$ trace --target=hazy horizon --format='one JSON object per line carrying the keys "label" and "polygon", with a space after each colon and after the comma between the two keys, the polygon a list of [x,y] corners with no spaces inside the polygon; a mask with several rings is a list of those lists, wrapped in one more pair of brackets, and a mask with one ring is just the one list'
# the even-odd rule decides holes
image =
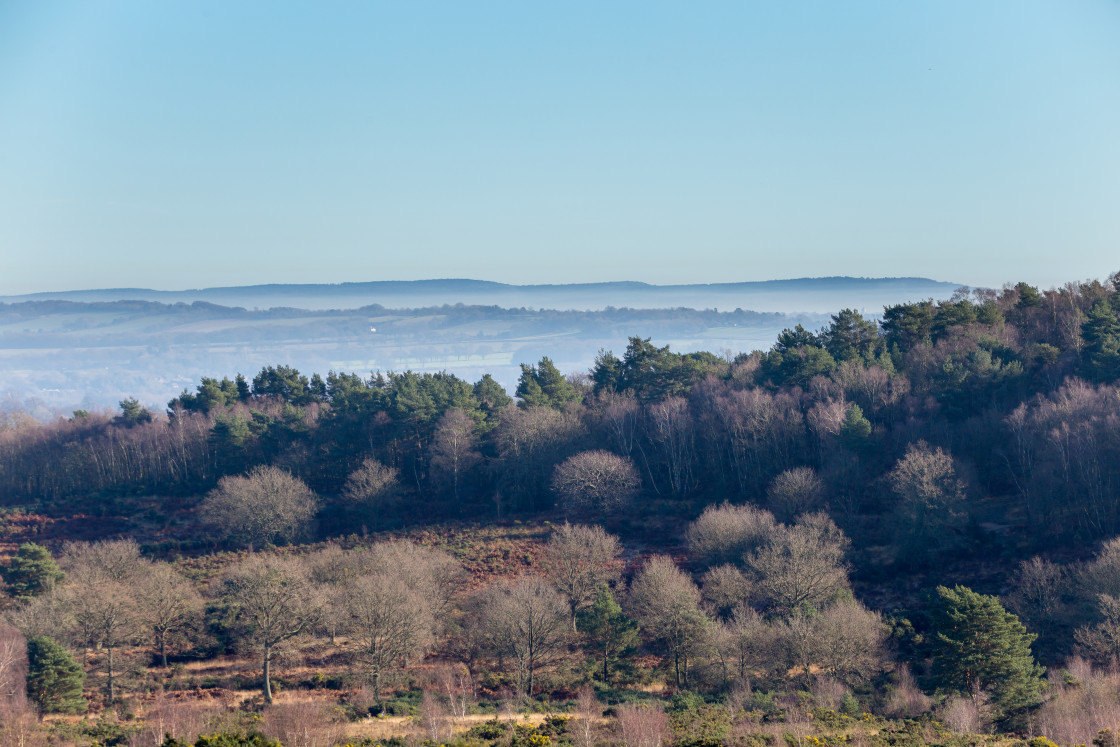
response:
{"label": "hazy horizon", "polygon": [[389,278],[311,282],[253,282],[241,284],[218,283],[198,286],[116,286],[57,288],[46,288],[17,293],[5,293],[0,287],[0,299],[8,299],[48,295],[92,292],[151,291],[162,293],[174,293],[206,290],[247,289],[270,287],[303,287],[307,286],[332,287],[381,283],[388,284],[412,284],[458,282],[488,284],[520,288],[544,288],[574,286],[633,285],[657,288],[695,287],[833,280],[908,280],[927,281],[975,288],[992,287],[914,275],[884,276],[865,275],[861,276],[845,275],[802,275],[798,276],[760,278],[754,279],[714,280],[706,282],[649,282],[622,277],[605,279],[565,282],[505,282],[483,277],[434,276],[410,278]]}
{"label": "hazy horizon", "polygon": [[910,279],[817,278],[749,284],[654,286],[627,283],[584,286],[514,286],[451,280],[380,287],[378,283],[328,286],[266,286],[179,292],[111,290],[49,294],[0,304],[0,405],[22,402],[44,417],[78,407],[111,407],[130,395],[157,409],[183,389],[192,389],[205,376],[249,375],[266,365],[285,364],[309,373],[344,371],[365,375],[378,370],[447,371],[473,381],[488,372],[512,392],[523,364],[548,354],[565,373],[589,371],[600,349],[623,350],[629,336],[647,337],[680,352],[706,351],[728,355],[770,348],[781,329],[801,324],[815,331],[841,308],[855,308],[876,319],[884,305],[952,295],[957,285]]}

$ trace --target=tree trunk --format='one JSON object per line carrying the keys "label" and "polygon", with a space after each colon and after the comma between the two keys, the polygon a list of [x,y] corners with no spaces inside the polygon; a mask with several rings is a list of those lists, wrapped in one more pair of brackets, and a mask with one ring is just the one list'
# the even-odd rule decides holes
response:
{"label": "tree trunk", "polygon": [[168,667],[168,662],[166,650],[166,634],[161,634],[159,638],[159,647],[162,664],[164,668]]}
{"label": "tree trunk", "polygon": [[107,650],[107,660],[108,690],[109,702],[112,703],[115,699],[115,688],[113,663],[113,648],[110,646]]}
{"label": "tree trunk", "polygon": [[263,660],[263,691],[265,702],[271,704],[273,700],[270,683],[270,667],[271,651],[270,647],[266,647]]}

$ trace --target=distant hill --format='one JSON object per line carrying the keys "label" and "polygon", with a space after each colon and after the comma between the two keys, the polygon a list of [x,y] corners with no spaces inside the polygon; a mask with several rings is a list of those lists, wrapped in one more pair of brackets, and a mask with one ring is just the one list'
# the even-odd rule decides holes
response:
{"label": "distant hill", "polygon": [[731,354],[770,347],[781,329],[799,324],[818,330],[841,308],[856,308],[871,318],[881,315],[883,306],[928,298],[947,299],[959,286],[920,278],[859,278],[838,277],[721,284],[658,286],[635,282],[521,286],[470,280],[391,281],[329,285],[266,285],[179,291],[113,289],[44,293],[0,299],[0,416],[8,402],[34,400],[50,410],[113,405],[128,395],[157,407],[204,376],[252,373],[265,364],[286,363],[308,372],[393,370],[450,371],[473,381],[487,372],[511,390],[523,364],[549,354],[564,372],[587,371],[600,348],[623,350],[629,335],[644,336],[682,351],[706,350]]}
{"label": "distant hill", "polygon": [[885,305],[928,298],[947,298],[960,284],[917,278],[824,277],[710,284],[654,285],[637,282],[613,282],[570,284],[515,285],[468,279],[441,279],[410,281],[379,281],[332,284],[276,284],[169,291],[130,288],[48,292],[14,296],[0,296],[0,301],[63,300],[85,302],[140,300],[172,304],[202,302],[255,309],[290,307],[310,310],[355,309],[377,304],[386,308],[418,308],[456,304],[563,310],[601,310],[609,307],[642,309],[685,308],[791,313],[831,313],[846,306],[877,316]]}

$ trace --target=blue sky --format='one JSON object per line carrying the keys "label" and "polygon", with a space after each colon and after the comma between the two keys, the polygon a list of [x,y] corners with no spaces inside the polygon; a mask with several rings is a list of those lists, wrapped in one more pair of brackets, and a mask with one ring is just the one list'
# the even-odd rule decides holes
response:
{"label": "blue sky", "polygon": [[469,277],[521,283],[633,279],[656,283],[729,281],[824,275],[918,275],[978,285],[1025,279],[1046,286],[1120,270],[1120,3],[1115,0],[657,3],[396,2],[392,3],[67,2],[0,0],[0,293],[124,286],[179,288],[257,283]]}

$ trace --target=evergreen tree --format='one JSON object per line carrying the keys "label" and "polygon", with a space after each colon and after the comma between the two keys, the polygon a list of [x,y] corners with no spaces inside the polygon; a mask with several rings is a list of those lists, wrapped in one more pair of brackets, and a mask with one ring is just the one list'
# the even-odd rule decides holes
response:
{"label": "evergreen tree", "polygon": [[243,374],[238,373],[235,378],[235,385],[238,399],[243,402],[248,401],[251,396],[251,390],[250,385],[246,378]]}
{"label": "evergreen tree", "polygon": [[591,374],[594,390],[597,393],[604,391],[617,391],[622,389],[622,361],[610,351],[601,348],[597,354]]}
{"label": "evergreen tree", "polygon": [[474,397],[479,403],[480,410],[484,413],[487,421],[496,421],[498,414],[507,406],[512,403],[512,399],[508,395],[505,390],[488,372],[477,382],[473,386]]}
{"label": "evergreen tree", "polygon": [[25,543],[20,546],[7,567],[3,572],[3,577],[8,585],[11,596],[18,598],[26,598],[41,595],[65,576],[47,549],[35,543]]}
{"label": "evergreen tree", "polygon": [[917,303],[902,304],[886,307],[883,314],[882,331],[888,346],[905,353],[916,346],[929,343],[935,312],[932,301],[922,301]]}
{"label": "evergreen tree", "polygon": [[265,367],[255,376],[252,382],[252,394],[259,396],[273,396],[292,404],[301,405],[317,400],[318,393],[312,391],[310,382],[307,377],[294,368],[282,365]]}
{"label": "evergreen tree", "polygon": [[564,377],[551,360],[545,355],[536,366],[521,364],[522,371],[516,393],[526,407],[552,407],[560,410],[567,402],[579,399],[579,394],[575,389]]}
{"label": "evergreen tree", "polygon": [[870,422],[864,415],[862,409],[856,404],[852,404],[848,409],[843,423],[841,427],[841,438],[847,448],[856,449],[862,446],[871,435],[872,427]]}
{"label": "evergreen tree", "polygon": [[954,301],[941,302],[937,307],[931,329],[931,341],[936,342],[946,334],[951,329],[956,327],[967,328],[974,324],[977,320],[977,309],[967,298]]}
{"label": "evergreen tree", "polygon": [[587,650],[592,653],[604,684],[610,685],[612,671],[617,672],[619,668],[628,666],[639,642],[638,625],[623,613],[607,586],[599,585],[596,600],[590,609],[584,611],[579,617],[578,628],[585,637]]}
{"label": "evergreen tree", "polygon": [[1088,376],[1097,380],[1110,380],[1120,375],[1120,325],[1116,311],[1106,298],[1100,298],[1094,302],[1082,327],[1082,334],[1085,341],[1084,355],[1085,371]]}
{"label": "evergreen tree", "polygon": [[868,361],[874,359],[875,350],[880,344],[878,328],[874,323],[864,319],[858,311],[851,309],[845,309],[832,316],[829,328],[823,332],[821,336],[824,346],[836,361],[857,360]]}
{"label": "evergreen tree", "polygon": [[27,681],[27,696],[45,713],[72,713],[84,710],[87,704],[82,694],[85,675],[81,668],[68,651],[50,637],[40,636],[27,641],[28,668]]}
{"label": "evergreen tree", "polygon": [[1030,647],[1036,636],[1028,632],[1017,617],[1005,610],[996,597],[977,593],[966,587],[959,585],[951,589],[939,585],[932,615],[934,634],[931,643],[934,680],[939,689],[967,694],[979,691],[989,694],[997,718],[1005,722],[1024,709],[1038,703],[1043,669],[1035,663]]}
{"label": "evergreen tree", "polygon": [[763,363],[763,369],[771,380],[778,385],[797,386],[806,386],[815,376],[826,375],[836,366],[836,362],[826,349],[811,344],[795,347],[783,347],[780,342],[767,355]]}
{"label": "evergreen tree", "polygon": [[119,402],[121,413],[114,422],[130,427],[138,424],[151,422],[152,418],[151,412],[146,408],[142,406],[136,398],[128,398]]}
{"label": "evergreen tree", "polygon": [[516,392],[521,404],[526,407],[547,407],[551,405],[551,401],[545,393],[537,380],[534,367],[521,363],[521,374]]}
{"label": "evergreen tree", "polygon": [[209,438],[214,451],[216,463],[222,472],[238,472],[245,468],[249,451],[254,439],[248,421],[240,415],[233,413],[219,415],[215,420]]}
{"label": "evergreen tree", "polygon": [[1023,308],[1029,308],[1039,306],[1042,302],[1042,297],[1038,289],[1024,282],[1020,282],[1015,286],[1015,290],[1019,292],[1019,298],[1016,305]]}

